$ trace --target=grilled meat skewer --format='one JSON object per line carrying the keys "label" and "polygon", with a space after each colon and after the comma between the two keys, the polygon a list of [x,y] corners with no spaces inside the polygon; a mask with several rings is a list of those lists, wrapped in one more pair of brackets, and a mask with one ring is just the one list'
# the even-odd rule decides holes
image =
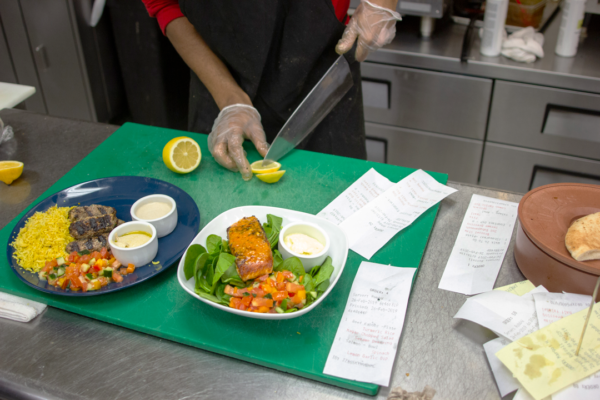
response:
{"label": "grilled meat skewer", "polygon": [[111,215],[116,216],[116,210],[112,207],[94,204],[89,206],[82,206],[76,207],[70,210],[68,216],[70,221],[75,222],[87,218],[94,217],[98,217],[106,215]]}

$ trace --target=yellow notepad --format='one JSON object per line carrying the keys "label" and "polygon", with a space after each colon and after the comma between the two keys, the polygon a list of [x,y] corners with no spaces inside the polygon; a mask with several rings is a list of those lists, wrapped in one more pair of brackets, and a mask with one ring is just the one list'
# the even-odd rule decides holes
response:
{"label": "yellow notepad", "polygon": [[496,355],[528,392],[537,400],[544,398],[600,370],[600,307],[595,307],[592,313],[579,355],[575,357],[575,353],[589,308],[561,319],[541,329],[514,342],[500,350]]}
{"label": "yellow notepad", "polygon": [[524,281],[515,283],[494,289],[495,290],[505,291],[509,293],[512,293],[516,295],[521,296],[536,288],[528,279]]}

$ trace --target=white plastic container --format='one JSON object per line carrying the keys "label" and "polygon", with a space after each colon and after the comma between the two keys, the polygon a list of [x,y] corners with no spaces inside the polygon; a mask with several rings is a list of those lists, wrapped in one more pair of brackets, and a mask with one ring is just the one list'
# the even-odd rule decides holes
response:
{"label": "white plastic container", "polygon": [[508,8],[509,0],[487,0],[484,18],[484,24],[480,50],[481,54],[490,57],[494,57],[500,54],[503,38],[505,22]]}
{"label": "white plastic container", "polygon": [[567,57],[572,57],[576,55],[582,25],[585,11],[585,4],[586,0],[565,0],[564,4],[563,15],[561,22],[555,53],[560,56]]}

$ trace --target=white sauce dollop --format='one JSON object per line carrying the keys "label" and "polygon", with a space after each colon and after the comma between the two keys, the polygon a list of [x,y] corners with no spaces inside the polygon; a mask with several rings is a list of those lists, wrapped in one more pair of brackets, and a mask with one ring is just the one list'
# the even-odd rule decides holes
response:
{"label": "white sauce dollop", "polygon": [[172,209],[171,205],[163,202],[150,202],[138,207],[135,213],[138,218],[145,220],[154,220],[162,217],[168,214]]}
{"label": "white sauce dollop", "polygon": [[323,251],[324,245],[315,239],[309,236],[304,234],[297,233],[289,235],[284,238],[285,243],[291,251],[301,255],[311,255],[319,253]]}

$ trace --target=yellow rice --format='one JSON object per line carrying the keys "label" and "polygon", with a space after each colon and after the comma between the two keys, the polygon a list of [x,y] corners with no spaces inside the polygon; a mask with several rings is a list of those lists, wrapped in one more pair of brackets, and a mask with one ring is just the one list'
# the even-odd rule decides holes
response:
{"label": "yellow rice", "polygon": [[38,272],[45,266],[45,262],[60,257],[64,257],[68,255],[66,252],[66,245],[75,239],[69,233],[69,228],[70,222],[68,218],[68,211],[74,207],[61,207],[53,206],[45,212],[37,212],[29,218],[11,245],[15,250],[13,256],[21,267],[33,272]]}

